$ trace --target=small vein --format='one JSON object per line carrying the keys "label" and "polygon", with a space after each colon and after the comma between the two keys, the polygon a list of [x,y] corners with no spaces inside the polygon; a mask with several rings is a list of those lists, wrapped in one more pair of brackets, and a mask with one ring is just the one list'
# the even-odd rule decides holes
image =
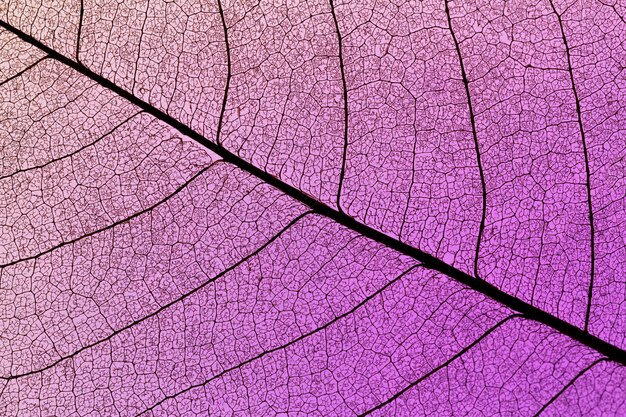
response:
{"label": "small vein", "polygon": [[582,115],[580,102],[576,87],[571,60],[571,55],[564,29],[561,16],[557,11],[552,0],[550,0],[550,4],[554,13],[557,17],[562,38],[565,48],[567,59],[568,71],[576,105],[577,120],[581,138],[585,163],[588,216],[590,228],[590,279],[587,297],[587,307],[585,317],[584,331],[588,333],[588,328],[590,316],[592,301],[595,273],[595,236],[594,219],[592,205],[590,170],[588,151],[582,120]]}
{"label": "small vein", "polygon": [[231,55],[227,27],[223,8],[221,0],[218,0],[218,5],[221,22],[223,27],[227,61],[227,73],[226,82],[217,128],[216,137],[216,143],[221,146],[221,136],[224,122],[224,118],[232,74],[231,59]]}
{"label": "small vein", "polygon": [[605,358],[600,358],[581,370],[578,374],[573,377],[567,384],[546,403],[543,405],[533,417],[537,417],[540,415],[570,387],[581,377],[588,371],[596,365],[602,362],[608,360]]}
{"label": "small vein", "polygon": [[452,21],[449,6],[449,0],[445,0],[445,9],[448,21],[448,25],[455,47],[460,65],[461,73],[467,99],[472,133],[480,178],[482,190],[482,208],[481,219],[478,232],[474,262],[474,274],[475,278],[479,278],[478,264],[479,260],[480,247],[485,226],[485,222],[487,199],[486,183],[481,160],[481,156],[477,134],[474,111],[469,86],[469,81],[466,72],[458,40],[452,26]]}
{"label": "small vein", "polygon": [[225,370],[200,383],[194,384],[186,388],[171,395],[165,397],[136,416],[138,417],[152,410],[168,400],[178,396],[193,389],[201,387],[229,373],[276,351],[283,350],[300,341],[326,329],[340,320],[354,313],[374,298],[379,295],[412,271],[422,265],[417,264],[412,266],[391,280],[373,293],[365,298],[351,309],[329,321],[320,327],[303,334],[287,343],[265,351],[259,354]]}
{"label": "small vein", "polygon": [[336,204],[339,211],[343,213],[343,210],[341,206],[341,195],[345,176],[345,172],[348,144],[348,116],[349,112],[348,107],[348,94],[343,55],[343,41],[336,14],[333,0],[329,0],[331,12],[333,19],[338,40],[338,48],[339,62],[342,82],[344,115],[343,137],[344,141],[343,146],[342,162],[339,181]]}
{"label": "small vein", "polygon": [[10,266],[23,262],[35,259],[65,246],[70,245],[79,241],[113,228],[119,225],[130,221],[135,218],[140,216],[152,210],[166,202],[183,190],[193,181],[209,169],[222,161],[219,160],[212,163],[199,171],[170,194],[163,199],[146,208],[135,213],[130,216],[112,223],[102,228],[90,232],[70,240],[58,244],[37,254],[11,261],[4,264],[0,264],[0,268],[4,268]]}
{"label": "small vein", "polygon": [[146,5],[146,10],[141,29],[140,34],[138,45],[137,59],[135,65],[133,76],[133,81],[132,86],[130,91],[135,95],[135,89],[137,78],[137,73],[139,65],[139,62],[141,58],[141,48],[143,40],[145,25],[148,18],[148,13],[150,9],[150,0],[147,0]]}
{"label": "small vein", "polygon": [[112,134],[116,131],[122,126],[143,112],[143,110],[135,113],[121,122],[106,133],[96,139],[96,140],[85,145],[68,154],[52,159],[42,164],[29,167],[17,170],[9,174],[0,177],[0,181],[6,179],[16,175],[22,173],[37,169],[41,169],[56,162],[69,158],[77,154],[86,149],[95,145],[108,136]]}
{"label": "small vein", "polygon": [[106,337],[84,346],[68,355],[59,358],[50,364],[38,369],[23,373],[0,377],[0,380],[8,381],[40,373],[52,368],[64,361],[68,360],[86,350],[110,340],[117,335],[157,315],[175,304],[179,303],[236,268],[245,262],[258,254],[277,239],[299,221],[313,211],[307,211],[296,217],[261,246],[237,262],[215,276],[196,287],[164,305],[151,313],[116,330]]}
{"label": "small vein", "polygon": [[0,86],[1,86],[21,76],[36,66],[43,61],[49,58],[48,56],[44,56],[12,76],[0,82]]}
{"label": "small vein", "polygon": [[[398,240],[403,241],[403,234],[407,219],[407,215],[409,208],[412,196],[412,192],[415,182],[415,175],[416,173],[415,164],[417,152],[417,138],[414,138],[413,143],[412,151],[411,174],[411,181],[408,189],[406,203],[404,209],[400,230],[398,236]],[[417,135],[417,117],[413,117],[413,128]],[[417,108],[417,99],[411,94],[413,98],[414,104],[414,108]]]}
{"label": "small vein", "polygon": [[360,417],[368,415],[377,410],[389,404],[414,387],[438,371],[446,367],[479,343],[494,331],[513,318],[522,317],[520,314],[513,314],[500,321],[490,328],[478,338],[446,361],[410,384],[383,402],[359,415]]}
{"label": "small vein", "polygon": [[80,45],[82,28],[84,16],[84,0],[80,0],[80,8],[79,21],[77,37],[76,50],[75,54],[76,56],[76,60],[77,62],[81,62],[79,57],[80,49]]}

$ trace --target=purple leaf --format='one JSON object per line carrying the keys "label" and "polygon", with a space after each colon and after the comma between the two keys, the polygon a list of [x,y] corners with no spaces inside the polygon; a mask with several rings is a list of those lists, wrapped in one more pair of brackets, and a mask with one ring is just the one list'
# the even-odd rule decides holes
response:
{"label": "purple leaf", "polygon": [[12,0],[0,6],[0,414],[9,416],[380,415],[625,415],[626,286],[625,179],[622,91],[626,86],[625,7],[610,1],[568,2],[439,1],[415,2],[326,0],[285,2],[185,1],[61,1],[49,3]]}
{"label": "purple leaf", "polygon": [[623,415],[626,411],[624,386],[623,382],[626,377],[624,373],[624,367],[613,363],[604,361],[600,362],[596,361],[584,369],[563,388],[541,411],[547,416],[556,416],[566,414],[574,416],[590,416]]}

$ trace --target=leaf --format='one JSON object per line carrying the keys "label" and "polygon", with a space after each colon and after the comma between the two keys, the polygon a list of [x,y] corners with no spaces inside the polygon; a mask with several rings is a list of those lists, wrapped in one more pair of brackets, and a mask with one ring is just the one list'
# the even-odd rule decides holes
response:
{"label": "leaf", "polygon": [[624,415],[626,286],[622,277],[626,263],[623,112],[620,93],[624,86],[624,7],[608,1],[478,2],[307,1],[275,2],[194,1],[75,1],[40,2],[13,0],[0,5],[0,350],[0,410],[3,415],[71,416],[278,415]]}

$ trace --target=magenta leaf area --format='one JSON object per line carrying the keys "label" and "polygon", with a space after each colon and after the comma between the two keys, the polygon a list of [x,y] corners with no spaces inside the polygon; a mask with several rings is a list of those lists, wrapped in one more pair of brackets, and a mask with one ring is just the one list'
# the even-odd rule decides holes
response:
{"label": "magenta leaf area", "polygon": [[0,4],[0,416],[626,416],[626,6],[615,0],[424,0],[257,0],[60,0],[56,1],[7,0]]}

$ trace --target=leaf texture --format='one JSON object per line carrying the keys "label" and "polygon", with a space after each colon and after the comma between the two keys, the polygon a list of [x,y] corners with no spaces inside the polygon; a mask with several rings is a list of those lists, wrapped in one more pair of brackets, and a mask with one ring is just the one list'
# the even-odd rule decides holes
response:
{"label": "leaf texture", "polygon": [[473,416],[626,415],[626,338],[624,128],[625,7],[613,1],[355,1],[339,0],[238,2],[230,0],[53,1],[7,0],[0,8],[0,415],[57,416],[469,415]]}

